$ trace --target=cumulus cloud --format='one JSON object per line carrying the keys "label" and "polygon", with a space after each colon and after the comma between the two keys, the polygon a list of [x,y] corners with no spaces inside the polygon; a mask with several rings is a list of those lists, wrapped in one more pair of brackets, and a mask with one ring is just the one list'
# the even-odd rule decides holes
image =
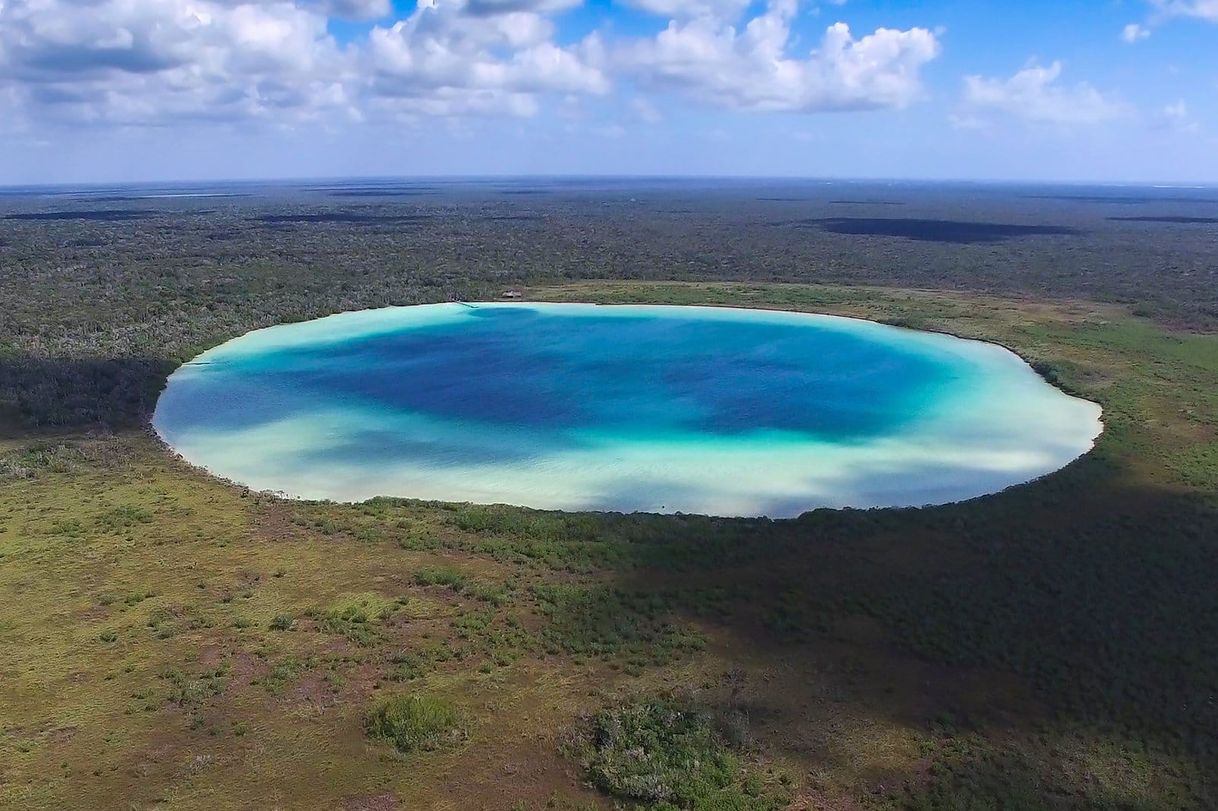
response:
{"label": "cumulus cloud", "polygon": [[[132,126],[159,126],[181,121],[263,121],[273,126],[391,116],[532,115],[549,96],[564,99],[609,93],[615,76],[626,75],[642,90],[675,91],[733,110],[811,112],[904,107],[921,95],[920,69],[939,54],[938,38],[927,29],[880,29],[857,38],[843,22],[829,27],[816,47],[799,54],[791,28],[798,0],[776,0],[748,17],[749,0],[623,0],[642,10],[668,17],[667,27],[654,37],[605,43],[597,32],[577,42],[562,42],[554,18],[584,0],[419,0],[410,14],[394,19],[390,0],[0,0],[0,110],[11,130],[16,119]],[[340,44],[330,32],[330,21],[336,17],[373,21],[366,34]],[[621,100],[625,112],[645,121],[659,118],[648,102]]]}
{"label": "cumulus cloud", "polygon": [[0,92],[18,98],[16,105],[30,115],[51,119],[132,125],[166,123],[181,119],[239,120],[260,118],[279,124],[323,115],[355,119],[377,110],[442,115],[487,112],[529,114],[537,110],[539,93],[605,93],[609,79],[590,62],[601,53],[594,37],[572,48],[554,43],[554,25],[546,15],[568,9],[581,0],[423,0],[407,19],[373,28],[366,40],[340,47],[328,31],[328,16],[379,17],[389,11],[389,0],[47,0],[0,0]]}
{"label": "cumulus cloud", "polygon": [[[472,13],[466,0],[424,0],[412,16],[387,28],[377,27],[370,33],[365,60],[368,91],[387,105],[411,113],[444,114],[506,112],[521,115],[531,115],[537,108],[537,93],[605,93],[610,82],[594,63],[600,55],[599,41],[593,36],[575,47],[560,47],[553,42],[554,24],[536,11],[514,10],[488,13],[487,0],[475,0],[483,5]],[[516,4],[496,3],[506,9]]]}
{"label": "cumulus cloud", "polygon": [[631,43],[615,52],[615,63],[644,84],[686,92],[706,103],[739,110],[808,112],[906,107],[921,94],[920,68],[938,56],[940,47],[935,34],[919,27],[904,31],[883,28],[857,39],[845,23],[829,26],[818,47],[805,57],[787,56],[792,39],[790,24],[797,8],[792,0],[773,0],[765,11],[747,22],[742,29],[709,15],[670,21],[666,29],[651,39]]}
{"label": "cumulus cloud", "polygon": [[284,2],[234,6],[205,0],[105,0],[83,3],[66,0],[6,0],[0,6],[0,82],[22,98],[25,107],[34,105],[53,117],[121,123],[146,123],[176,117],[213,118],[269,115],[285,108],[308,113],[345,104],[343,55],[327,32],[325,15]]}
{"label": "cumulus cloud", "polygon": [[1060,61],[1047,66],[1032,65],[1005,79],[976,76],[965,77],[965,104],[974,110],[992,110],[1002,112],[1035,123],[1065,125],[1084,125],[1095,124],[1118,118],[1126,112],[1125,105],[1105,95],[1086,82],[1068,85],[1058,82],[1063,70]]}

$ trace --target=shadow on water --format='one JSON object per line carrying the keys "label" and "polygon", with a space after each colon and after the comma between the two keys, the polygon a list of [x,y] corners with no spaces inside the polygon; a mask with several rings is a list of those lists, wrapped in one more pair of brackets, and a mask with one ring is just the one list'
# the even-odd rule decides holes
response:
{"label": "shadow on water", "polygon": [[102,427],[115,430],[142,426],[155,406],[156,399],[168,375],[178,364],[167,359],[150,357],[120,358],[88,358],[36,357],[0,354],[0,405],[15,412],[20,423],[37,429]]}
{"label": "shadow on water", "polygon": [[925,219],[843,217],[839,218],[810,219],[774,224],[815,226],[831,233],[844,235],[900,237],[912,240],[961,244],[990,243],[1031,236],[1076,236],[1081,233],[1076,229],[1062,226],[1028,225]]}

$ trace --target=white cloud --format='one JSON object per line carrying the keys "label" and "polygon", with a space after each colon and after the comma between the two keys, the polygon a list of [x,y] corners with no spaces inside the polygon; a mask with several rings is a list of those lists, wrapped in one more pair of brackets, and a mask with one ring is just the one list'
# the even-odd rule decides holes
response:
{"label": "white cloud", "polygon": [[232,5],[202,0],[103,0],[86,4],[64,0],[6,0],[0,7],[0,83],[19,96],[25,108],[35,108],[52,118],[132,124],[152,123],[175,118],[224,118],[273,116],[286,108],[305,115],[347,104],[343,86],[346,58],[328,34],[324,15],[286,2]]}
{"label": "white cloud", "polygon": [[0,92],[25,116],[52,120],[130,125],[163,124],[182,119],[237,120],[261,119],[279,125],[322,116],[352,120],[382,110],[420,114],[501,113],[528,115],[537,110],[543,93],[602,93],[609,88],[608,78],[590,62],[602,54],[595,38],[570,48],[554,43],[555,26],[546,15],[569,8],[580,0],[421,0],[413,15],[394,24],[374,27],[366,39],[341,48],[329,34],[327,13],[366,18],[389,10],[388,0],[227,0],[0,0]]}
{"label": "white cloud", "polygon": [[1203,19],[1213,22],[1218,22],[1218,0],[1150,0],[1153,6],[1163,14],[1169,16],[1185,16]]}
{"label": "white cloud", "polygon": [[610,88],[608,79],[594,63],[601,56],[598,41],[593,37],[574,47],[560,47],[553,42],[554,24],[537,12],[516,10],[489,14],[485,1],[476,14],[470,14],[466,0],[425,0],[412,16],[387,28],[377,27],[370,33],[365,62],[368,92],[382,101],[383,105],[403,112],[433,114],[487,113],[532,114],[538,107],[537,93],[604,93]]}
{"label": "white cloud", "polygon": [[1062,72],[1061,62],[1055,62],[1046,67],[1034,65],[1026,68],[1006,79],[969,76],[965,78],[965,104],[975,110],[991,110],[998,111],[1035,123],[1063,125],[1084,125],[1095,124],[1121,117],[1126,111],[1125,105],[1105,95],[1086,82],[1068,86],[1058,82]]}
{"label": "white cloud", "polygon": [[1200,19],[1218,23],[1218,0],[1146,0],[1153,10],[1144,24],[1134,23],[1126,25],[1122,31],[1122,40],[1132,45],[1151,36],[1152,29],[1175,17],[1186,17]]}
{"label": "white cloud", "polygon": [[1126,44],[1133,44],[1143,40],[1149,37],[1151,33],[1149,29],[1137,23],[1132,23],[1125,26],[1122,31],[1121,38]]}
{"label": "white cloud", "polygon": [[797,8],[793,0],[773,0],[765,12],[749,20],[741,30],[707,15],[688,20],[673,20],[655,38],[632,43],[616,52],[614,62],[646,85],[686,92],[708,104],[742,110],[803,112],[897,108],[909,105],[921,94],[920,68],[939,54],[940,46],[934,34],[920,27],[904,31],[883,28],[856,40],[844,22],[829,26],[818,48],[802,59],[786,55],[791,43],[790,22]]}
{"label": "white cloud", "polygon": [[[798,0],[771,0],[768,7],[738,23],[748,0],[622,0],[671,19],[657,36],[606,44],[596,32],[575,43],[561,42],[555,17],[585,0],[421,0],[404,19],[389,19],[391,0],[0,0],[0,114],[8,131],[36,122],[125,126],[162,126],[181,121],[264,122],[270,126],[355,121],[382,116],[501,114],[526,116],[535,113],[549,96],[565,99],[609,93],[615,73],[626,75],[643,89],[672,90],[728,109],[790,111],[855,110],[905,107],[921,95],[920,69],[939,55],[938,37],[927,29],[879,29],[857,39],[843,22],[829,27],[815,49],[792,54],[797,41],[791,30]],[[329,31],[333,17],[375,20],[367,33],[341,45]],[[646,122],[660,119],[650,100],[622,98],[623,113]]]}

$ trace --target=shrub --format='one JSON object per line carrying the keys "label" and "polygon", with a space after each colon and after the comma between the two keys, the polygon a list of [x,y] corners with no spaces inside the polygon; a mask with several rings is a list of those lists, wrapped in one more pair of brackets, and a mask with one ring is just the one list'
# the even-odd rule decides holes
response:
{"label": "shrub", "polygon": [[505,583],[495,583],[483,581],[471,581],[465,588],[466,593],[475,599],[498,606],[504,605],[508,602],[511,592],[510,587]]}
{"label": "shrub", "polygon": [[260,684],[272,695],[279,695],[306,670],[312,665],[312,661],[304,662],[288,657],[273,666],[267,674],[254,682]]}
{"label": "shrub", "polygon": [[117,531],[130,528],[140,524],[150,523],[153,519],[152,513],[145,509],[134,505],[121,505],[101,514],[98,518],[98,524],[104,529],[111,531]]}
{"label": "shrub", "polygon": [[324,632],[344,636],[352,642],[362,647],[370,646],[379,642],[382,636],[376,624],[393,614],[398,606],[380,595],[368,593],[346,596],[325,609],[311,609],[307,614],[318,623],[318,628]]}
{"label": "shrub", "polygon": [[441,565],[439,566],[428,566],[418,569],[415,574],[415,581],[419,586],[439,585],[448,587],[455,591],[461,591],[465,586],[465,577],[452,566]]}
{"label": "shrub", "polygon": [[37,443],[29,447],[10,452],[0,456],[0,478],[32,478],[45,471],[54,472],[69,472],[86,458],[78,447],[62,444]]}
{"label": "shrub", "polygon": [[783,791],[770,791],[758,775],[749,775],[717,734],[708,713],[693,707],[666,700],[655,700],[603,710],[593,718],[582,747],[582,763],[593,785],[617,799],[652,804],[659,809],[694,809],[702,811],[777,811],[790,801]]}
{"label": "shrub", "polygon": [[383,701],[371,711],[367,719],[366,728],[369,735],[389,741],[401,752],[430,751],[460,742],[466,736],[459,711],[445,700],[420,694],[393,696]]}

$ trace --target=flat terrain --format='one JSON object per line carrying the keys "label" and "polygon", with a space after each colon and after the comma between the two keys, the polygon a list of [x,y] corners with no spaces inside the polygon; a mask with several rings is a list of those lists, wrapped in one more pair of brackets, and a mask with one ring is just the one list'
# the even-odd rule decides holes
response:
{"label": "flat terrain", "polygon": [[[878,200],[874,188],[830,192],[868,196],[866,202],[807,201],[802,186],[731,195],[684,194],[684,216],[626,214],[627,191],[543,204],[544,193],[417,202],[405,187],[335,191],[402,195],[351,216],[350,201],[198,203],[201,215],[138,201],[0,201],[0,223],[0,668],[0,808],[636,808],[1213,808],[1218,802],[1218,347],[1213,224],[1105,220],[1109,217],[1204,217],[1208,202],[1043,200],[1091,193],[1051,190],[1001,198],[1012,217],[967,215],[968,199]],[[849,314],[1002,342],[1061,386],[1104,405],[1106,430],[1093,454],[1042,480],[969,503],[919,510],[817,511],[792,521],[545,513],[512,508],[380,500],[354,505],[279,501],[211,478],[170,456],[145,423],[166,374],[202,349],[257,326],[380,304],[496,296],[509,285],[538,300],[726,304]],[[831,206],[924,224],[822,224],[768,242],[756,206],[791,206],[790,219],[828,220]],[[1015,235],[974,227],[980,220],[1044,229]],[[1094,232],[1111,227],[1115,242],[1105,258]]]}

